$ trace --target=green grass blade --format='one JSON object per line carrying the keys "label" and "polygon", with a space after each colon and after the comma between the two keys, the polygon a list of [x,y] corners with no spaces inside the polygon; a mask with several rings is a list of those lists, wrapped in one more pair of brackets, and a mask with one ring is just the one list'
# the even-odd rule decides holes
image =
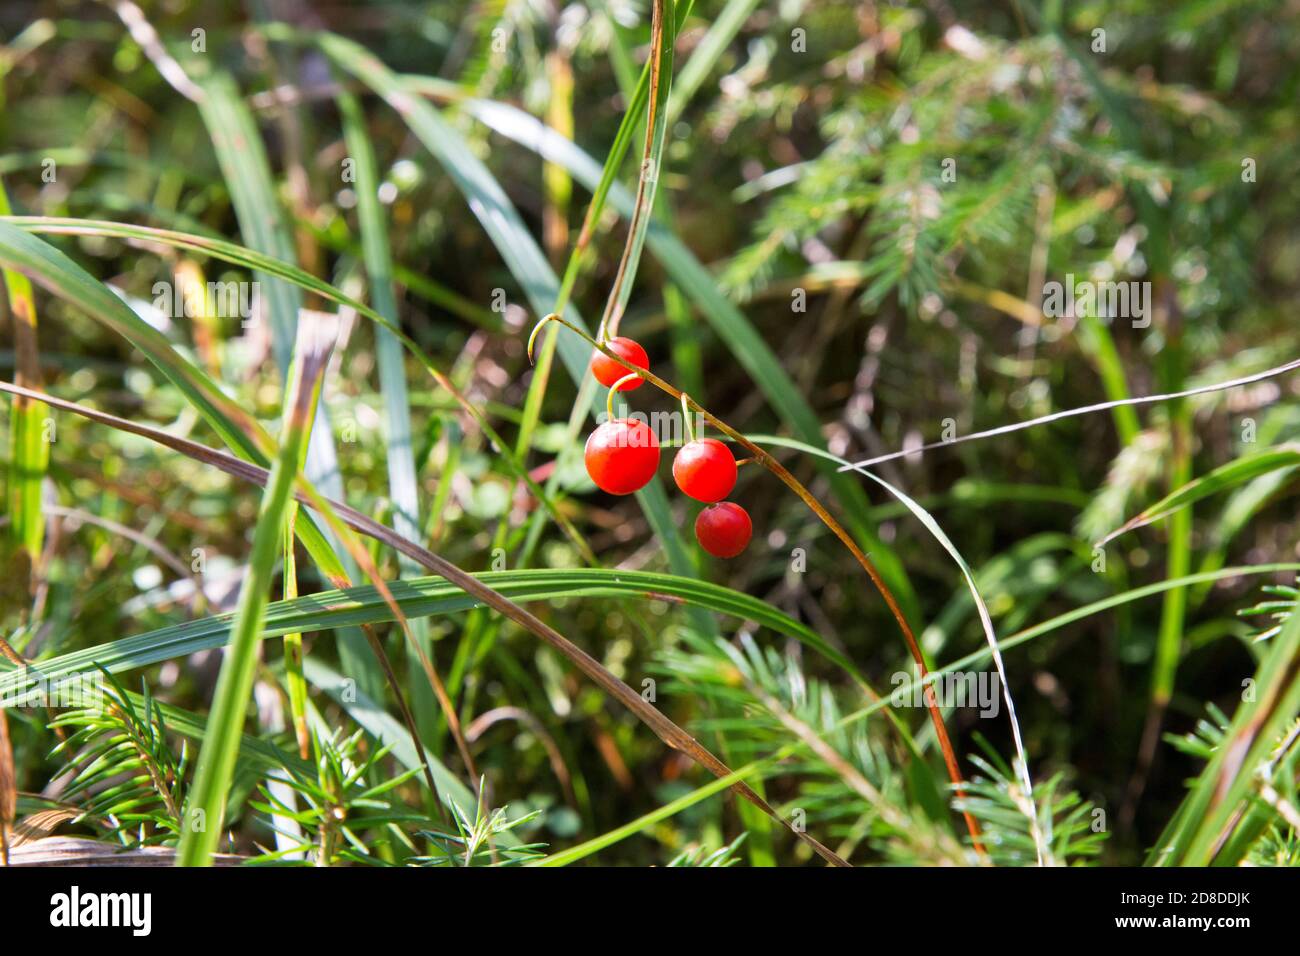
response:
{"label": "green grass blade", "polygon": [[144,354],[218,433],[227,445],[251,461],[266,462],[262,450],[247,431],[260,432],[265,442],[270,441],[255,421],[226,396],[203,372],[178,353],[164,335],[143,320],[118,297],[63,253],[8,221],[0,221],[0,263],[24,273],[45,289],[78,307],[130,342]]}
{"label": "green grass blade", "polygon": [[229,650],[223,661],[205,735],[197,760],[196,776],[186,809],[186,818],[177,852],[178,866],[208,866],[220,839],[227,798],[252,686],[271,579],[275,568],[296,477],[304,460],[322,375],[334,343],[317,333],[307,333],[302,336],[298,360],[293,366],[285,393],[284,426],[280,452],[274,463],[258,515],[249,562],[232,623]]}
{"label": "green grass blade", "polygon": [[[1110,330],[1106,325],[1094,316],[1088,315],[1081,319],[1079,325],[1081,347],[1094,358],[1107,400],[1120,403],[1130,398],[1131,394],[1120,357]],[[1121,404],[1111,408],[1120,447],[1127,447],[1138,435],[1140,424],[1136,411],[1131,405]]]}
{"label": "green grass blade", "polygon": [[[233,81],[226,74],[217,74],[201,82],[204,95],[198,107],[213,144],[214,151],[231,197],[246,245],[283,261],[293,261],[295,257],[292,240],[283,223],[274,189],[271,168],[258,130]],[[272,345],[281,374],[286,372],[292,357],[301,298],[295,288],[272,275],[257,275],[271,328]]]}
{"label": "green grass blade", "polygon": [[[20,216],[0,221],[0,264],[23,272],[48,291],[74,305],[135,346],[184,397],[232,450],[245,460],[261,465],[268,461],[267,452],[275,446],[260,423],[231,400],[209,377],[176,351],[166,337],[149,325],[118,297],[66,255],[14,224],[28,222]],[[324,575],[334,581],[348,576],[314,522],[306,518],[296,523],[299,536]],[[115,234],[128,235],[133,231],[125,226]]]}
{"label": "green grass blade", "polygon": [[[393,512],[392,526],[400,535],[417,541],[421,539],[421,522],[411,420],[402,343],[386,325],[375,325],[374,333],[381,392],[384,400],[385,445],[387,456],[389,493]],[[353,160],[361,245],[374,309],[396,328],[398,324],[397,304],[393,289],[392,257],[388,242],[388,228],[378,197],[379,182],[375,157],[359,104],[354,95],[344,92],[337,98],[349,157]],[[422,727],[432,728],[436,704],[424,680],[412,679],[411,684],[415,710]],[[427,652],[431,651],[427,623],[421,620],[412,622],[411,635]],[[419,575],[419,566],[408,557],[399,554],[399,568],[402,575]],[[419,664],[413,658],[409,663],[413,669]]]}
{"label": "green grass blade", "polygon": [[716,779],[686,794],[660,806],[653,811],[597,837],[529,864],[542,867],[563,867],[592,855],[616,843],[642,832],[671,817],[724,790],[733,783],[745,779],[755,779],[761,767],[755,762],[735,771],[726,777]]}
{"label": "green grass blade", "polygon": [[[853,665],[812,629],[746,593],[703,581],[664,573],[592,568],[588,569],[533,569],[476,573],[471,576],[511,600],[524,603],[583,597],[628,600],[667,600],[750,621],[802,643],[853,674]],[[101,666],[113,674],[227,645],[236,620],[231,612],[173,625],[38,661],[39,673],[26,673],[6,666],[0,667],[0,700],[21,702],[39,679],[57,680]],[[393,612],[377,588],[367,585],[341,591],[333,590],[267,604],[258,639],[290,634],[393,621]],[[430,576],[391,582],[387,587],[408,618],[458,614],[484,605],[482,601],[440,577]]]}
{"label": "green grass blade", "polygon": [[[255,121],[231,77],[219,72],[201,82],[204,95],[198,105],[231,197],[246,245],[276,260],[293,263],[296,257],[292,237],[284,222],[276,192],[271,167]],[[293,353],[299,312],[304,301],[298,286],[273,273],[254,272],[270,324],[272,347],[280,373],[286,376]],[[316,410],[313,431],[309,437],[307,475],[329,497],[342,498],[342,479],[326,411],[323,407]],[[362,635],[351,631],[339,636],[346,667],[373,693],[380,694],[384,681]],[[359,578],[359,569],[339,547],[337,541],[330,541],[349,577]]]}
{"label": "green grass blade", "polygon": [[[303,671],[304,647],[301,632],[284,635],[285,680],[291,718],[300,756],[305,759],[310,755],[311,738],[308,722],[308,703],[306,683]],[[297,501],[291,501],[286,511],[285,530],[282,540],[284,599],[291,600],[298,596],[297,570],[295,549],[296,535],[294,530],[298,509]]]}
{"label": "green grass blade", "polygon": [[[42,403],[15,396],[11,419],[8,511],[11,517],[10,531],[14,540],[27,554],[33,571],[39,562],[44,534],[44,519],[41,506],[41,485],[48,467],[49,449],[44,430],[48,410]],[[15,384],[32,389],[41,388],[40,365],[37,338],[37,317],[30,279],[18,270],[5,268],[3,272],[12,324],[15,358]],[[0,215],[9,215],[11,211],[7,193],[0,182]]]}
{"label": "green grass blade", "polygon": [[1165,866],[1179,865],[1206,866],[1216,862],[1235,866],[1236,860],[1215,860],[1217,852],[1256,786],[1256,770],[1268,757],[1279,739],[1300,711],[1300,681],[1294,679],[1300,658],[1300,614],[1292,614],[1271,644],[1254,677],[1254,693],[1241,703],[1225,736],[1197,780],[1177,816],[1174,831],[1155,848],[1147,862]]}
{"label": "green grass blade", "polygon": [[1177,488],[1098,542],[1099,547],[1127,532],[1164,518],[1205,498],[1241,484],[1258,476],[1285,469],[1289,471],[1300,465],[1300,449],[1279,448],[1240,458],[1214,469],[1208,473]]}
{"label": "green grass blade", "polygon": [[[401,343],[386,326],[375,327],[376,349],[381,389],[385,402],[386,424],[385,446],[388,457],[389,487],[394,509],[393,527],[400,535],[419,540],[420,519],[409,404]],[[379,185],[374,155],[358,102],[354,96],[344,93],[338,99],[349,157],[354,161],[358,216],[363,254],[370,285],[370,296],[374,309],[394,326],[398,324],[397,305],[393,291],[392,259],[387,239],[388,229],[378,197]]]}

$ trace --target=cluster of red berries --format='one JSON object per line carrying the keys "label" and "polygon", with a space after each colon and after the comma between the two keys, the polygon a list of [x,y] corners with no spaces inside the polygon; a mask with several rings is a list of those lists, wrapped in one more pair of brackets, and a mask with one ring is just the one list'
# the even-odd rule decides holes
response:
{"label": "cluster of red berries", "polygon": [[[675,482],[685,495],[708,504],[695,521],[695,534],[702,548],[714,557],[732,558],[743,551],[752,537],[752,523],[746,511],[739,505],[722,500],[733,490],[737,479],[737,464],[728,447],[718,440],[694,438],[677,451],[672,470]],[[645,486],[653,477],[660,462],[660,448],[654,432],[642,421],[612,418],[599,425],[585,443],[585,463],[588,474],[600,489],[618,495],[630,494]],[[629,378],[627,368],[597,350],[591,361],[591,372],[602,385],[624,391],[641,387],[641,378]],[[632,365],[648,370],[648,355],[638,343],[623,336],[609,339],[606,347]]]}

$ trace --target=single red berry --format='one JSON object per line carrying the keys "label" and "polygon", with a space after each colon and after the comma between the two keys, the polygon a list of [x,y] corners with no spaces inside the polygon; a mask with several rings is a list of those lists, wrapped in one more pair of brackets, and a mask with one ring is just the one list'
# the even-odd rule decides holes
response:
{"label": "single red berry", "polygon": [[[593,353],[590,365],[593,375],[600,384],[606,387],[611,387],[620,379],[631,373],[629,369],[599,351]],[[632,365],[645,369],[649,366],[648,356],[644,348],[634,340],[620,336],[609,339],[606,343],[607,348]],[[629,391],[641,386],[642,380],[638,378],[630,381],[620,387],[619,391]]]}
{"label": "single red berry", "polygon": [[698,516],[695,526],[696,537],[702,547],[711,555],[721,558],[735,557],[745,549],[752,537],[752,523],[746,510],[731,502],[722,502],[705,508]]}
{"label": "single red berry", "polygon": [[617,419],[604,422],[595,429],[587,440],[584,453],[587,472],[597,486],[610,494],[623,495],[632,493],[644,487],[654,476],[660,460],[660,448],[655,434],[645,423],[631,419]]}
{"label": "single red berry", "polygon": [[711,503],[720,501],[728,496],[734,488],[737,478],[737,464],[731,451],[719,440],[707,438],[690,441],[679,450],[675,457],[672,472],[677,485],[684,494],[699,501]]}

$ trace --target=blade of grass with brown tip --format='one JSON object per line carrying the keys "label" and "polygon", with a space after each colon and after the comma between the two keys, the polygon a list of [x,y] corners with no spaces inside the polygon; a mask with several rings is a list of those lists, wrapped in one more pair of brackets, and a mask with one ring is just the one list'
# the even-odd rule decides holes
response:
{"label": "blade of grass with brown tip", "polygon": [[177,851],[178,866],[209,866],[222,832],[225,808],[257,664],[258,637],[268,601],[268,594],[296,477],[305,458],[314,409],[323,373],[333,346],[333,340],[304,325],[285,395],[283,434],[258,515],[247,572],[241,586],[229,650],[222,663],[206,733],[197,759],[195,780],[187,802],[185,818]]}
{"label": "blade of grass with brown tip", "polygon": [[[596,185],[576,242],[568,261],[554,311],[563,314],[591,240],[617,176],[646,110],[651,83],[652,63],[647,63],[640,76],[628,104]],[[680,31],[693,7],[693,0],[682,0],[675,5],[674,36]]]}

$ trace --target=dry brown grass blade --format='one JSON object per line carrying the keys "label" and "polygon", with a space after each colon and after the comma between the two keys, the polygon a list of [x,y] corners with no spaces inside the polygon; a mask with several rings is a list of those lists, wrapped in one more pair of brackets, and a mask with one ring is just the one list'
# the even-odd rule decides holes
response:
{"label": "dry brown grass blade", "polygon": [[0,638],[0,656],[4,657],[17,667],[20,668],[26,666],[27,662],[4,638]]}
{"label": "dry brown grass blade", "polygon": [[0,707],[0,862],[7,866],[9,862],[9,834],[16,814],[17,802],[17,785],[15,764],[7,726],[7,716],[4,709]]}
{"label": "dry brown grass blade", "polygon": [[81,810],[56,807],[29,814],[15,824],[12,830],[11,847],[16,847],[50,837],[59,826],[80,816]]}
{"label": "dry brown grass blade", "polygon": [[[312,486],[300,475],[298,483],[300,490],[296,496],[323,517],[373,584],[393,614],[409,644],[414,650],[429,683],[434,692],[470,778],[477,781],[479,775],[466,741],[453,703],[440,676],[424,649],[411,630],[406,616],[384,581],[369,554],[351,531],[356,526],[341,520],[338,515],[346,506],[325,499],[316,493]],[[374,636],[370,635],[371,644],[382,658],[382,650]],[[414,738],[418,734],[412,718],[409,728]],[[376,523],[377,527],[383,528],[395,537],[399,537],[396,532]]]}
{"label": "dry brown grass blade", "polygon": [[[120,845],[77,837],[51,837],[27,843],[16,849],[10,864],[15,867],[152,867],[173,866],[176,855],[175,849],[163,847],[145,847],[125,851]],[[244,857],[225,854],[213,854],[210,862],[215,866],[234,866],[244,862]]]}
{"label": "dry brown grass blade", "polygon": [[420,737],[414,716],[401,690],[401,685],[381,642],[372,625],[362,625],[361,629],[378,661],[385,678],[397,701],[404,723],[416,750],[426,784],[432,794],[441,819],[448,821],[447,811],[440,796],[440,792],[432,775],[430,763]]}
{"label": "dry brown grass blade", "polygon": [[[719,778],[732,775],[731,769],[583,650],[526,610],[448,561],[345,504],[322,498],[302,481],[295,497],[332,523],[336,521],[398,550],[541,639],[568,659],[608,695],[619,701],[671,748],[681,751]],[[269,474],[267,470],[201,444],[38,392],[27,395],[56,407],[157,442],[250,483],[265,485]],[[769,815],[828,862],[839,867],[849,864],[814,838],[794,827],[747,785],[739,781],[730,788]],[[0,390],[22,395],[30,391],[0,381]],[[376,586],[389,602],[393,597],[377,579]]]}
{"label": "dry brown grass blade", "polygon": [[532,714],[522,708],[511,706],[503,706],[485,712],[474,719],[465,730],[467,740],[473,743],[496,723],[513,720],[525,726],[542,744],[552,768],[564,792],[566,801],[572,806],[576,806],[576,799],[573,792],[570,772],[554,739],[541,722]]}

